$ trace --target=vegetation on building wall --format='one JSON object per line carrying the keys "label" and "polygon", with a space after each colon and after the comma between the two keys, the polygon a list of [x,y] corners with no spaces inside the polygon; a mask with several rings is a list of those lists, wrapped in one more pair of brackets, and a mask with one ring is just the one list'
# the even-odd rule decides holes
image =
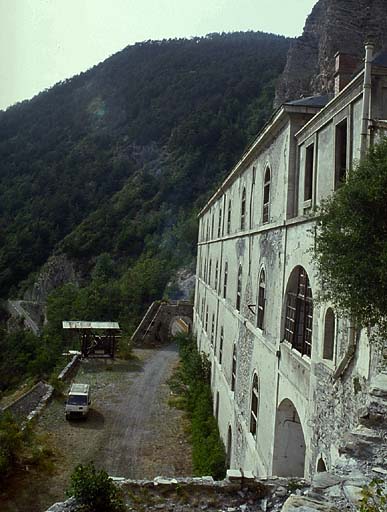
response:
{"label": "vegetation on building wall", "polygon": [[361,326],[378,324],[386,331],[387,304],[387,140],[383,140],[370,149],[367,155],[354,169],[350,170],[347,181],[329,198],[324,202],[318,212],[318,225],[314,254],[321,277],[323,298],[334,302],[341,311],[358,321]]}
{"label": "vegetation on building wall", "polygon": [[226,459],[224,446],[220,438],[217,422],[213,414],[213,403],[210,384],[210,364],[203,354],[199,354],[196,344],[196,340],[190,335],[180,334],[175,337],[178,344],[181,363],[170,382],[171,389],[177,397],[171,402],[187,412],[190,420],[190,435],[192,446],[192,454],[194,474],[198,476],[211,475],[218,480],[224,478],[226,469]]}

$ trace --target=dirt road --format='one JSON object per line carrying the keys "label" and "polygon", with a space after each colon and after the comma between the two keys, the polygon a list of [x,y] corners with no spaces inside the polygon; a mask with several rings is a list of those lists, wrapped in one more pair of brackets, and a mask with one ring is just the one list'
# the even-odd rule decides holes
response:
{"label": "dirt road", "polygon": [[90,360],[83,363],[74,381],[90,383],[92,390],[92,408],[87,421],[65,421],[63,399],[52,402],[39,419],[37,430],[44,436],[56,455],[51,474],[38,472],[31,468],[27,472],[17,476],[0,496],[0,511],[5,512],[40,512],[56,501],[62,500],[69,483],[69,477],[76,464],[93,461],[97,467],[103,468],[112,476],[121,476],[131,478],[152,478],[158,475],[173,476],[192,474],[190,446],[187,441],[181,412],[168,406],[170,392],[167,381],[178,361],[178,355],[174,345],[158,349],[134,351],[138,359],[131,361]]}

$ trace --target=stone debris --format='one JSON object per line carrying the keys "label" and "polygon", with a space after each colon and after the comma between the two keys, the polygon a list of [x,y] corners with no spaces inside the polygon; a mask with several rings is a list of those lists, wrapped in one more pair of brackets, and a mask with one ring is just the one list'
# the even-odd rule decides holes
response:
{"label": "stone debris", "polygon": [[[325,472],[316,474],[311,483],[301,479],[287,479],[278,477],[249,480],[237,476],[237,471],[233,470],[230,474],[232,479],[227,478],[222,481],[215,481],[210,477],[171,478],[159,476],[152,480],[131,480],[115,477],[114,481],[123,491],[128,512],[150,511],[199,512],[203,511],[210,512],[337,512],[341,510],[352,510],[358,506],[361,495],[362,485],[354,485],[353,482],[360,482],[361,473],[354,471],[347,476],[340,476]],[[45,512],[77,512],[74,498],[61,504],[57,503]]]}

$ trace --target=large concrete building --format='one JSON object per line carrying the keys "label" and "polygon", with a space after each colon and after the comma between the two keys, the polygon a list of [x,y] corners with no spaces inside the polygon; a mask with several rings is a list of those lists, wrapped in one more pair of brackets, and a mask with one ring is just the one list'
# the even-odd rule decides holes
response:
{"label": "large concrete building", "polygon": [[199,349],[208,355],[212,367],[211,382],[214,399],[214,411],[225,446],[230,467],[251,471],[256,475],[307,476],[333,467],[341,457],[340,448],[344,436],[359,424],[359,410],[366,404],[370,382],[380,370],[377,357],[365,332],[357,333],[349,320],[338,315],[332,304],[317,302],[320,284],[311,257],[315,223],[311,211],[339,186],[350,168],[376,139],[384,134],[387,124],[387,54],[372,55],[372,45],[367,45],[365,63],[358,63],[348,55],[336,55],[336,96],[303,98],[283,105],[275,114],[200,213],[196,288],[194,310],[194,328]]}

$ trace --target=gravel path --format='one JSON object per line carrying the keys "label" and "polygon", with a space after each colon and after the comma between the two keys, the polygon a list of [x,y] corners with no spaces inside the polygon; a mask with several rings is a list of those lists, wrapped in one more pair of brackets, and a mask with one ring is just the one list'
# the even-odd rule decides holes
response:
{"label": "gravel path", "polygon": [[92,392],[92,406],[87,420],[65,421],[63,398],[52,401],[38,420],[37,429],[55,454],[54,466],[49,460],[50,474],[32,467],[16,476],[0,494],[0,512],[41,512],[57,501],[62,501],[69,482],[70,475],[77,464],[93,461],[98,468],[103,468],[112,476],[152,479],[156,476],[186,476],[192,474],[191,451],[184,428],[185,421],[182,412],[168,406],[170,391],[167,382],[178,362],[178,355],[174,345],[157,349],[138,349],[134,351],[138,359],[129,361],[96,359],[82,362],[74,381],[90,383]]}
{"label": "gravel path", "polygon": [[25,420],[30,412],[34,410],[38,405],[43,397],[49,390],[49,386],[43,382],[39,382],[33,389],[20,398],[13,404],[7,407],[7,410],[11,412],[14,416],[20,420]]}

